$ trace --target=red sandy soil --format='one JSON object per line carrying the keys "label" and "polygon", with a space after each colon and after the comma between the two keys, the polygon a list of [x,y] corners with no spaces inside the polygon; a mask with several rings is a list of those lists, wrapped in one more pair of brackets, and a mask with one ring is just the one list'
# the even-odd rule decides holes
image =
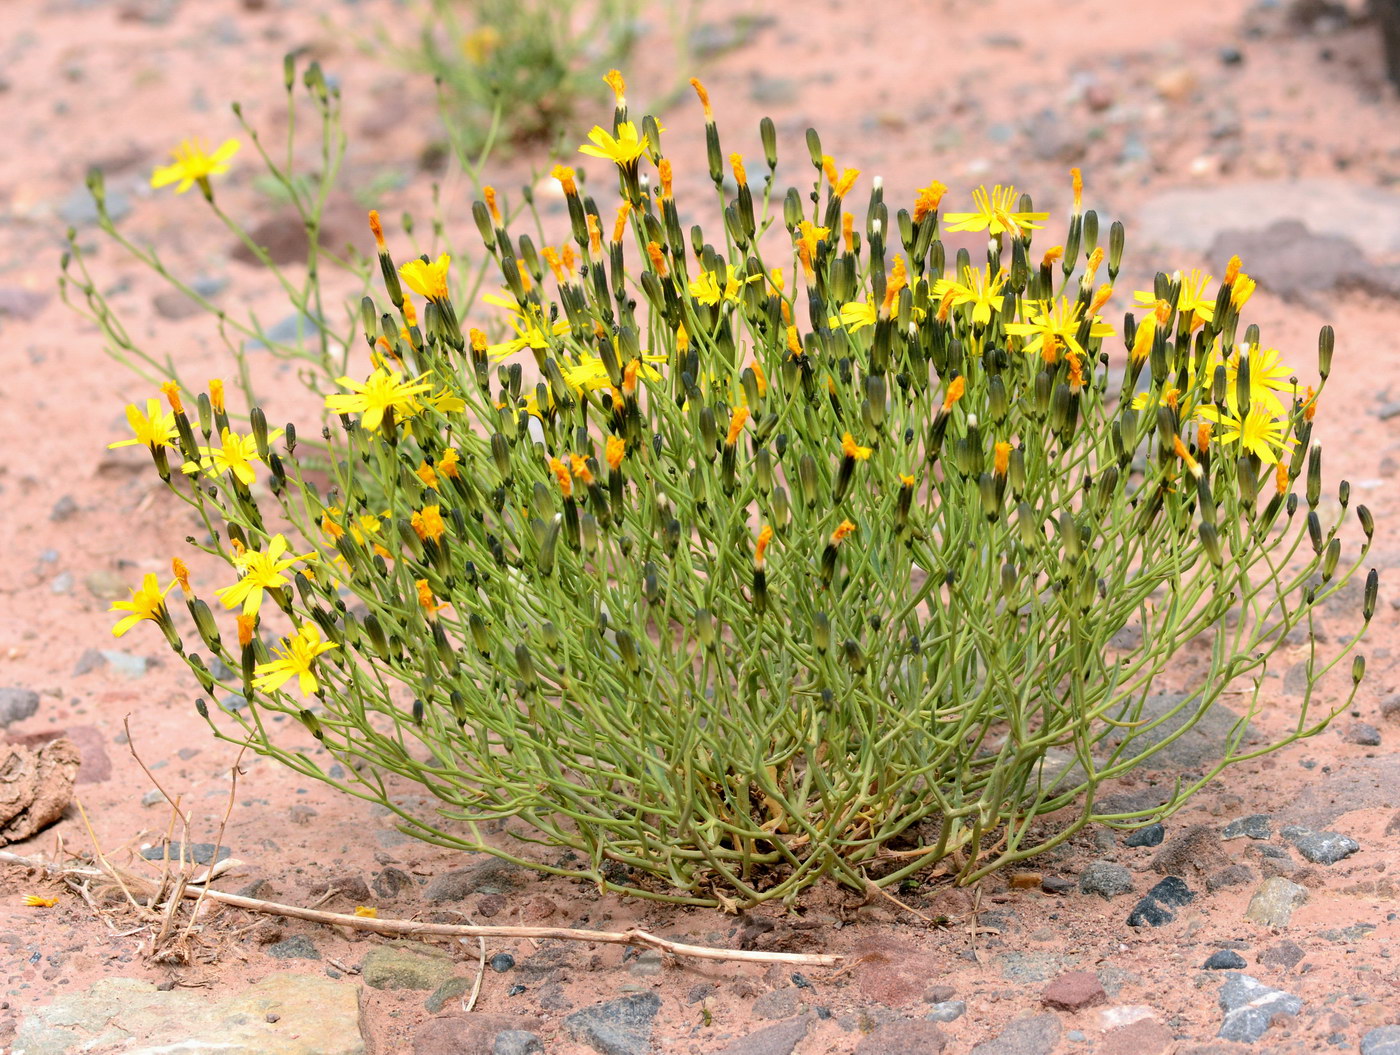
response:
{"label": "red sandy soil", "polygon": [[[428,211],[428,176],[414,165],[433,131],[430,86],[354,49],[352,38],[407,17],[396,4],[34,0],[9,6],[0,50],[0,108],[7,116],[0,172],[0,355],[0,480],[4,607],[0,609],[0,684],[39,691],[39,711],[5,731],[18,736],[68,730],[86,756],[78,790],[92,832],[76,813],[10,851],[47,861],[97,845],[117,857],[162,837],[170,811],[141,803],[152,786],[134,752],[188,811],[192,841],[213,841],[225,816],[237,749],[213,740],[191,704],[197,689],[148,627],[114,643],[107,591],[165,569],[191,528],[138,452],[104,450],[124,433],[122,407],[153,392],[103,353],[100,335],[53,297],[65,223],[58,212],[95,162],[132,208],[122,227],[188,273],[226,276],[225,304],[255,306],[269,323],[286,314],[265,274],[230,258],[232,243],[197,197],[150,192],[146,178],[179,138],[197,134],[216,144],[238,130],[224,103],[238,97],[254,125],[280,136],[282,54],[304,48],[341,81],[352,144],[346,180],[361,187],[388,171],[408,176],[407,189],[381,195],[385,216]],[[885,951],[841,973],[807,970],[814,988],[794,988],[788,969],[683,962],[646,975],[615,946],[570,949],[543,1009],[540,985],[510,996],[516,975],[487,972],[477,1013],[532,1015],[551,1052],[585,1052],[560,1026],[565,1011],[636,990],[659,994],[656,1051],[715,1051],[775,1019],[825,1006],[798,1052],[849,1052],[890,1020],[923,1016],[928,986],[946,987],[968,1010],[943,1028],[951,1051],[967,1051],[1022,1016],[1044,1013],[1043,988],[1066,969],[1097,971],[1107,1003],[1058,1015],[1061,1051],[1189,1051],[1219,1030],[1218,975],[1198,970],[1213,950],[1234,942],[1257,979],[1302,998],[1301,1014],[1279,1017],[1255,1051],[1354,1050],[1368,1030],[1400,1020],[1394,908],[1396,727],[1381,716],[1381,701],[1395,689],[1396,615],[1384,593],[1365,648],[1371,669],[1353,710],[1316,739],[1229,771],[1168,824],[1167,836],[1255,813],[1274,814],[1276,833],[1299,800],[1336,786],[1339,806],[1322,826],[1354,836],[1362,850],[1332,867],[1304,865],[1293,875],[1312,895],[1283,932],[1244,919],[1251,893],[1266,874],[1244,840],[1219,844],[1224,857],[1251,869],[1251,881],[1206,892],[1161,929],[1126,927],[1131,900],[1011,888],[1003,875],[970,892],[927,883],[909,904],[949,923],[936,928],[891,903],[820,891],[799,915],[765,907],[743,919],[622,900],[558,880],[526,877],[485,908],[479,895],[456,907],[482,920],[651,930],[699,941],[805,951]],[[838,161],[884,177],[887,201],[902,202],[935,177],[960,201],[980,182],[1014,182],[1063,215],[1072,163],[1086,170],[1088,204],[1128,223],[1129,258],[1148,269],[1224,265],[1174,249],[1144,261],[1132,234],[1136,212],[1163,189],[1306,177],[1376,189],[1400,182],[1399,100],[1384,79],[1378,33],[1341,10],[1311,23],[1241,0],[1001,0],[873,5],[837,0],[757,8],[726,0],[697,9],[697,21],[731,27],[742,16],[766,18],[745,43],[698,64],[733,148],[758,157],[757,122],[767,112],[778,122],[788,181],[808,179],[801,132],[813,123]],[[145,933],[119,935],[55,882],[6,864],[0,877],[0,1050],[23,1013],[111,973],[227,992],[279,970],[356,964],[377,939],[284,920],[252,932],[253,916],[215,912],[192,964],[155,964],[143,956]],[[463,866],[460,855],[401,838],[384,814],[245,755],[222,839],[244,863],[225,888],[265,878],[262,897],[308,904],[329,880],[400,869],[419,881],[393,899],[372,897],[384,917],[461,918],[423,900],[421,883]],[[1392,350],[1400,304],[1365,292],[1315,291],[1292,304],[1261,288],[1246,316],[1309,373],[1319,324],[1337,327],[1337,364],[1318,423],[1330,480],[1346,477],[1381,525],[1371,562],[1393,575],[1397,422],[1376,414],[1400,375]],[[176,357],[188,377],[227,376],[230,365],[207,318],[165,319],[153,307],[162,283],[85,228],[95,271],[139,341]],[[380,1052],[407,1050],[428,1014],[423,993],[364,990],[365,1037]],[[1154,853],[1087,834],[1038,866],[1046,877],[1074,878],[1090,860],[1116,860],[1135,870],[1135,896],[1161,878],[1146,868]],[[670,23],[652,11],[628,84],[634,111],[675,87]],[[218,190],[224,207],[252,224],[272,214],[246,150]],[[691,97],[663,112],[671,157],[695,159],[687,187],[701,185],[702,123]],[[273,960],[262,951],[269,930],[312,938],[325,962]],[[75,674],[87,650],[118,647],[154,663],[133,679],[109,664]],[[1282,686],[1283,664],[1257,723],[1265,733],[1286,729],[1298,703]],[[472,240],[465,180],[443,184],[460,245]],[[271,420],[310,413],[290,376],[268,401]],[[543,157],[522,157],[499,169],[501,186],[517,185]],[[1354,608],[1326,619],[1333,642],[1360,622]],[[1381,747],[1348,742],[1356,721],[1380,727]],[[538,955],[527,941],[491,941],[489,954]],[[1370,791],[1338,779],[1361,767],[1381,775]],[[62,894],[52,909],[22,907],[25,892]],[[1288,940],[1302,948],[1302,962],[1265,955]],[[701,1005],[686,998],[702,982],[716,987]],[[349,912],[357,902],[337,895],[324,907]],[[346,219],[343,236],[367,239]]]}

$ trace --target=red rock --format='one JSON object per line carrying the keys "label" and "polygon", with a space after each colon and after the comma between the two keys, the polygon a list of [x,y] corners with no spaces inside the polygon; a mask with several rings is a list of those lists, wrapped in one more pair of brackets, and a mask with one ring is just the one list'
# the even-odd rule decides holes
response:
{"label": "red rock", "polygon": [[1087,971],[1075,971],[1063,974],[1047,985],[1042,994],[1042,1004],[1057,1009],[1071,1011],[1103,1003],[1106,998],[1105,990],[1094,973]]}

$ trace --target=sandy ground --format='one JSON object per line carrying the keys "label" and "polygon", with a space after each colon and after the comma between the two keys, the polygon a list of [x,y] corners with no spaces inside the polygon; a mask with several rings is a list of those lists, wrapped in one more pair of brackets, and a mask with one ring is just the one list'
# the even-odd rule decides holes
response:
{"label": "sandy ground", "polygon": [[[159,278],[123,259],[83,217],[83,172],[98,163],[132,237],[158,245],[174,269],[223,281],[222,303],[284,316],[267,275],[233,258],[233,242],[196,199],[149,191],[148,174],[180,137],[237,135],[225,101],[240,98],[252,123],[280,136],[281,55],[295,49],[316,56],[344,87],[350,187],[374,191],[385,215],[427,209],[429,176],[416,163],[432,133],[430,87],[354,50],[352,37],[405,15],[395,3],[25,0],[11,4],[0,44],[0,98],[9,148],[0,153],[0,419],[1,685],[39,693],[38,711],[4,730],[17,738],[66,730],[85,755],[78,788],[90,830],[78,813],[8,850],[47,860],[97,844],[117,857],[159,839],[171,821],[135,755],[188,812],[192,841],[222,840],[242,863],[228,889],[263,881],[259,896],[309,904],[336,881],[359,881],[324,907],[376,904],[384,916],[621,928],[634,923],[689,941],[865,956],[842,973],[728,965],[663,964],[609,947],[493,940],[487,950],[536,967],[486,972],[475,1015],[516,1015],[556,1053],[589,1051],[562,1023],[569,1011],[632,993],[658,994],[655,1051],[769,1050],[740,1039],[777,1022],[806,1022],[800,1053],[901,1050],[892,1023],[923,1018],[933,1003],[965,1002],[964,1014],[939,1026],[951,1052],[1001,1038],[989,1051],[1204,1051],[1221,1026],[1220,974],[1199,969],[1213,951],[1238,950],[1253,978],[1299,997],[1299,1011],[1278,1015],[1254,1051],[1356,1050],[1367,1033],[1400,1020],[1394,903],[1400,731],[1381,706],[1395,688],[1396,613],[1385,594],[1365,647],[1371,670],[1353,709],[1318,738],[1228,772],[1167,825],[1167,845],[1200,823],[1194,852],[1209,870],[1187,876],[1196,898],[1162,928],[1126,926],[1134,900],[1159,880],[1152,847],[1128,848],[1108,833],[1087,833],[1036,866],[1061,894],[995,877],[969,892],[929,882],[908,900],[937,926],[891,904],[822,891],[797,915],[766,908],[740,918],[619,901],[561,881],[516,874],[471,882],[445,902],[431,884],[469,862],[401,836],[386,815],[246,756],[230,799],[236,749],[212,740],[193,708],[194,687],[152,634],[112,641],[107,607],[146,571],[161,572],[190,529],[138,455],[104,449],[123,433],[122,406],[151,394],[149,386],[103,354],[100,336],[54,296],[65,226],[76,223],[102,283],[133,333],[196,378],[228,371],[228,358],[206,318],[175,318]],[[1385,83],[1378,33],[1343,7],[1293,19],[1285,3],[996,0],[974,4],[921,2],[882,8],[836,1],[765,8],[717,1],[694,13],[706,40],[735,45],[695,61],[734,147],[758,155],[757,119],[773,115],[793,180],[806,178],[802,131],[814,124],[837,161],[882,175],[891,201],[938,177],[961,199],[985,179],[1035,190],[1038,208],[1065,209],[1071,164],[1085,168],[1088,204],[1129,224],[1129,255],[1140,268],[1222,267],[1230,246],[1180,240],[1149,256],[1133,225],[1258,232],[1271,194],[1299,179],[1324,217],[1353,207],[1356,272],[1400,263],[1400,148],[1397,93]],[[0,1051],[25,1014],[111,974],[225,994],[280,970],[345,973],[380,939],[227,911],[210,918],[186,965],[150,962],[145,929],[127,934],[66,892],[52,909],[24,908],[23,893],[60,893],[58,884],[11,864],[0,867]],[[1337,366],[1318,425],[1330,479],[1347,478],[1381,525],[1371,562],[1393,575],[1397,437],[1394,284],[1343,277],[1338,285],[1284,277],[1255,296],[1248,315],[1295,363],[1312,363],[1319,324],[1337,328]],[[372,1051],[428,1050],[426,992],[362,989],[363,1034]],[[653,11],[629,80],[634,109],[674,88],[670,23]],[[1310,895],[1283,929],[1247,921],[1244,911],[1261,881],[1279,871]],[[1332,866],[1306,863],[1277,834],[1289,822],[1345,833],[1361,850]],[[664,112],[670,154],[703,168],[702,126],[694,99],[682,96]],[[278,214],[243,163],[220,184],[220,202],[251,225]],[[1075,879],[1091,861],[1119,862],[1132,870],[1134,893],[1110,900],[1078,892]],[[1046,987],[1071,970],[1093,971],[1105,994],[1074,1010],[1047,1003]],[[1283,664],[1256,725],[1277,734],[1297,711]],[[1274,859],[1250,839],[1219,841],[1225,823],[1252,814],[1272,815]],[[1209,195],[1169,210],[1164,194],[1265,186],[1222,217]],[[279,377],[269,396],[270,417],[303,411],[293,379]],[[297,935],[313,942],[322,961],[274,959],[265,949]],[[449,220],[471,236],[465,183],[446,181]],[[344,206],[335,230],[369,248],[354,205]],[[1354,607],[1329,613],[1323,628],[1335,640],[1358,624]],[[542,158],[524,156],[501,168],[500,185],[518,184]],[[475,949],[457,948],[461,976],[473,976]],[[436,1016],[463,1017],[455,997]]]}

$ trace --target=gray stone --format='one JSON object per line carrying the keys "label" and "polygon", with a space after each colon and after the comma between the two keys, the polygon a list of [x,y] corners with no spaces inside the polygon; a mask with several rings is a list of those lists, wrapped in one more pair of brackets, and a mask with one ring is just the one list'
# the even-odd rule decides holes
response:
{"label": "gray stone", "polygon": [[492,1051],[493,1055],[541,1055],[545,1050],[539,1036],[533,1032],[522,1030],[506,1030],[497,1034],[494,1040]]}
{"label": "gray stone", "polygon": [[1061,1032],[1059,1017],[1050,1011],[1036,1016],[1025,1016],[1014,1020],[1008,1024],[999,1036],[975,1046],[972,1050],[972,1055],[1050,1055],[1057,1045]]}
{"label": "gray stone", "polygon": [[309,937],[302,935],[295,935],[281,941],[268,945],[265,950],[272,957],[282,959],[299,959],[318,960],[322,958],[319,951]]}
{"label": "gray stone", "polygon": [[1164,838],[1164,826],[1160,823],[1154,823],[1145,827],[1129,833],[1124,840],[1124,845],[1131,848],[1144,847],[1154,847],[1160,845]]}
{"label": "gray stone", "polygon": [[375,876],[372,884],[375,894],[382,899],[392,899],[405,889],[413,885],[412,876],[400,869],[391,866],[386,868]]}
{"label": "gray stone", "polygon": [[1226,1014],[1217,1036],[1222,1039],[1252,1043],[1262,1037],[1276,1014],[1298,1015],[1302,1008],[1302,1001],[1297,997],[1284,991],[1270,988],[1251,976],[1242,973],[1228,976],[1221,989],[1219,1003]]}
{"label": "gray stone", "polygon": [[[1222,758],[1240,716],[1217,701],[1197,718],[1201,703],[1178,693],[1148,696],[1142,703],[1141,710],[1130,704],[1115,716],[1116,720],[1145,724],[1152,727],[1128,730],[1116,729],[1106,737],[1106,745],[1115,746],[1131,736],[1132,749],[1136,754],[1153,745],[1163,744],[1159,751],[1142,763],[1149,769],[1167,766],[1196,771],[1209,767]],[[1247,727],[1240,734],[1240,743],[1248,742],[1250,731]],[[1191,727],[1169,743],[1164,743],[1189,723]]]}
{"label": "gray stone", "polygon": [[[530,1015],[486,1014],[477,1012],[469,1015],[442,1016],[423,1023],[413,1034],[412,1055],[495,1055],[497,1038],[508,1032],[523,1032],[533,1035],[533,1030],[538,1027],[538,1020]],[[396,1053],[406,1050],[401,1046],[391,1048]]]}
{"label": "gray stone", "polygon": [[1358,722],[1353,724],[1345,731],[1344,738],[1346,742],[1362,746],[1380,746],[1382,741],[1380,730],[1375,726],[1368,723]]}
{"label": "gray stone", "polygon": [[711,57],[743,46],[749,43],[760,30],[774,23],[772,16],[757,16],[749,14],[737,16],[725,21],[698,23],[689,33],[689,47],[697,59]]}
{"label": "gray stone", "polygon": [[799,1002],[797,996],[791,989],[783,988],[768,991],[760,995],[752,1004],[752,1013],[759,1018],[769,1020],[783,1019],[797,1013]]}
{"label": "gray stone", "polygon": [[283,318],[263,332],[263,339],[253,339],[246,342],[246,347],[251,349],[268,347],[268,343],[282,345],[298,345],[316,338],[320,331],[320,327],[314,317],[304,314],[296,313]]}
{"label": "gray stone", "polygon": [[785,106],[796,102],[799,95],[799,86],[794,79],[786,77],[772,77],[759,73],[752,78],[749,88],[750,99],[756,103],[772,106]]}
{"label": "gray stone", "polygon": [[1132,875],[1126,867],[1112,862],[1096,861],[1089,864],[1079,876],[1079,889],[1081,893],[1098,895],[1107,899],[1133,891]]}
{"label": "gray stone", "polygon": [[1246,961],[1235,950],[1224,949],[1214,952],[1202,965],[1203,970],[1242,970],[1247,966]]}
{"label": "gray stone", "polygon": [[423,896],[428,902],[436,904],[461,901],[474,894],[481,893],[497,893],[520,886],[525,877],[521,868],[509,862],[492,858],[466,868],[454,870],[437,877],[424,889]]}
{"label": "gray stone", "polygon": [[1208,892],[1213,892],[1227,887],[1247,885],[1255,881],[1256,876],[1252,869],[1242,864],[1235,864],[1208,874],[1205,878],[1205,884]]}
{"label": "gray stone", "polygon": [[1400,1026],[1394,1025],[1388,1025],[1375,1028],[1367,1032],[1362,1038],[1360,1044],[1360,1055],[1400,1055]]}
{"label": "gray stone", "polygon": [[15,687],[0,688],[0,728],[30,717],[37,711],[40,700],[39,694],[32,690]]}
{"label": "gray stone", "polygon": [[445,954],[431,947],[419,944],[405,945],[391,944],[376,947],[367,953],[361,966],[361,972],[366,985],[380,990],[396,990],[403,989],[435,991],[455,973],[454,963]]}
{"label": "gray stone", "polygon": [[432,1014],[438,1014],[452,1000],[459,998],[465,994],[471,987],[471,980],[463,976],[455,975],[441,984],[425,1001],[425,1009]]}
{"label": "gray stone", "polygon": [[966,1011],[966,1002],[961,1000],[950,1000],[934,1004],[925,1016],[928,1020],[939,1022],[952,1022],[964,1015]]}
{"label": "gray stone", "polygon": [[1360,845],[1348,836],[1333,831],[1315,831],[1297,826],[1290,826],[1283,829],[1282,836],[1294,846],[1304,858],[1313,863],[1331,865],[1359,851]]}
{"label": "gray stone", "polygon": [[79,507],[75,499],[69,494],[65,494],[51,507],[50,520],[56,522],[66,521],[79,512]]}
{"label": "gray stone", "polygon": [[937,1025],[926,1020],[905,1020],[882,1025],[865,1037],[855,1048],[853,1055],[940,1055],[947,1043],[947,1039]]}
{"label": "gray stone", "polygon": [[811,1015],[803,1016],[771,1025],[735,1040],[719,1051],[716,1055],[790,1055],[807,1034],[811,1021]]}
{"label": "gray stone", "polygon": [[1277,967],[1285,971],[1290,970],[1300,962],[1306,954],[1302,947],[1291,941],[1283,941],[1278,944],[1267,949],[1258,956],[1258,962],[1263,965]]}
{"label": "gray stone", "polygon": [[1364,809],[1383,809],[1400,807],[1400,755],[1385,753],[1373,758],[1357,758],[1334,766],[1333,772],[1303,788],[1285,811],[1279,811],[1283,818],[1292,823],[1316,830],[1324,829],[1343,813]]}
{"label": "gray stone", "polygon": [[339,982],[321,975],[283,973],[270,976],[237,994],[218,999],[203,991],[180,990],[158,991],[153,982],[121,977],[103,978],[84,990],[57,995],[51,1002],[21,1019],[12,1047],[29,1055],[65,1055],[70,1052],[119,1049],[126,1055],[155,1055],[159,1052],[217,1051],[220,1055],[363,1055],[367,1048],[360,1031],[359,986],[352,982]]}
{"label": "gray stone", "polygon": [[1309,899],[1307,889],[1280,876],[1274,876],[1262,882],[1251,899],[1245,914],[1245,918],[1269,927],[1282,927],[1287,926],[1295,909]]}
{"label": "gray stone", "polygon": [[1174,908],[1182,907],[1194,900],[1194,894],[1180,877],[1169,875],[1154,886],[1142,897],[1127,918],[1127,925],[1135,927],[1146,925],[1154,927],[1165,925],[1175,919]]}
{"label": "gray stone", "polygon": [[662,1003],[658,994],[649,992],[631,995],[581,1009],[567,1016],[563,1022],[565,1029],[574,1040],[588,1045],[603,1055],[645,1055],[651,1050],[651,1035],[655,1018]]}
{"label": "gray stone", "polygon": [[1151,868],[1160,874],[1182,876],[1203,875],[1230,866],[1232,862],[1220,845],[1220,835],[1209,825],[1200,824],[1191,826],[1163,846],[1153,858]]}
{"label": "gray stone", "polygon": [[[1143,245],[1186,248],[1202,253],[1210,249],[1222,232],[1236,228],[1239,216],[1249,216],[1261,229],[1282,220],[1296,220],[1312,231],[1354,239],[1363,252],[1378,257],[1400,253],[1400,193],[1368,187],[1354,181],[1310,179],[1291,181],[1255,181],[1173,189],[1158,194],[1143,205],[1132,228]],[[1246,256],[1247,268],[1253,273],[1254,261]]]}
{"label": "gray stone", "polygon": [[1287,299],[1308,301],[1312,295],[1328,292],[1340,287],[1358,289],[1374,294],[1392,296],[1400,294],[1400,270],[1393,267],[1373,266],[1353,239],[1354,234],[1318,233],[1296,219],[1281,219],[1259,230],[1244,231],[1230,230],[1220,232],[1208,253],[1209,258],[1224,260],[1234,253],[1247,261],[1250,276],[1263,288]]}
{"label": "gray stone", "polygon": [[1221,832],[1221,840],[1229,840],[1243,837],[1247,837],[1253,840],[1268,840],[1272,836],[1271,817],[1267,814],[1256,814],[1230,821]]}
{"label": "gray stone", "polygon": [[209,865],[232,856],[229,847],[212,843],[198,843],[183,845],[179,842],[172,843],[149,847],[141,850],[141,856],[147,860],[158,861],[163,859],[178,862],[182,857],[186,861],[192,861],[197,864]]}

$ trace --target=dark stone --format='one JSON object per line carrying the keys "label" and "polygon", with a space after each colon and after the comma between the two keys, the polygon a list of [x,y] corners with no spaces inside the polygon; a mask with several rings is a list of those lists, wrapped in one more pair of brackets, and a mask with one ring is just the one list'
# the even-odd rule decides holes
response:
{"label": "dark stone", "polygon": [[1044,893],[1054,895],[1063,895],[1073,890],[1076,884],[1072,878],[1048,876],[1041,881],[1041,889]]}
{"label": "dark stone", "polygon": [[750,1006],[755,1017],[767,1020],[776,1020],[790,1017],[798,1011],[798,996],[789,989],[775,989],[762,994]]}
{"label": "dark stone", "polygon": [[1247,837],[1253,840],[1268,840],[1272,836],[1271,817],[1267,814],[1256,814],[1230,821],[1221,832],[1221,840],[1229,840],[1242,837]]}
{"label": "dark stone", "polygon": [[[1178,694],[1148,696],[1139,710],[1135,705],[1126,706],[1114,717],[1120,721],[1148,723],[1161,720],[1154,728],[1137,730],[1131,733],[1134,753],[1158,744],[1163,745],[1158,752],[1142,762],[1145,769],[1175,768],[1192,771],[1204,770],[1220,760],[1240,716],[1217,701],[1196,719],[1201,703]],[[1130,734],[1122,729],[1115,729],[1107,738],[1106,745],[1116,746]],[[1192,727],[1170,742],[1165,742],[1188,724]],[[1249,742],[1250,731],[1245,728],[1240,743]]]}
{"label": "dark stone", "polygon": [[939,984],[928,987],[925,991],[922,998],[927,1003],[941,1003],[953,999],[957,994],[956,989],[952,986],[944,984]]}
{"label": "dark stone", "polygon": [[452,1000],[462,997],[471,987],[471,980],[463,976],[453,976],[444,981],[425,1001],[425,1009],[432,1014],[438,1014]]}
{"label": "dark stone", "polygon": [[1244,974],[1233,974],[1228,976],[1221,989],[1219,1000],[1221,1007],[1226,1013],[1217,1036],[1221,1039],[1252,1043],[1261,1038],[1269,1028],[1276,1014],[1298,1015],[1302,1008],[1302,1002],[1298,997],[1280,990],[1272,989],[1251,976]]}
{"label": "dark stone", "polygon": [[925,1016],[927,1020],[938,1022],[952,1022],[966,1014],[966,1002],[961,1000],[949,1000],[933,1004]]}
{"label": "dark stone", "polygon": [[1181,878],[1174,876],[1167,876],[1152,888],[1141,898],[1128,917],[1127,925],[1136,927],[1146,925],[1157,927],[1172,921],[1176,917],[1172,909],[1186,905],[1194,898],[1194,894]]}
{"label": "dark stone", "polygon": [[1079,876],[1078,882],[1080,893],[1097,894],[1106,899],[1131,892],[1133,888],[1132,876],[1127,868],[1116,863],[1097,861],[1087,866]]}
{"label": "dark stone", "polygon": [[1328,865],[1333,865],[1360,850],[1359,844],[1348,836],[1336,832],[1326,831],[1315,831],[1297,826],[1290,826],[1283,829],[1282,836],[1294,846],[1304,858],[1313,863]]}
{"label": "dark stone", "polygon": [[504,896],[497,894],[486,894],[479,899],[477,905],[477,915],[483,918],[493,918],[506,907],[507,902]]}
{"label": "dark stone", "polygon": [[1247,965],[1243,957],[1233,950],[1223,949],[1215,952],[1203,963],[1202,970],[1243,970]]}
{"label": "dark stone", "polygon": [[350,874],[315,883],[310,887],[309,892],[312,897],[318,897],[331,893],[342,895],[350,900],[363,904],[371,900],[371,892],[363,877],[357,874]]}
{"label": "dark stone", "polygon": [[1164,826],[1160,823],[1156,823],[1129,833],[1123,842],[1126,847],[1154,847],[1160,845],[1164,838]]}
{"label": "dark stone", "polygon": [[1343,738],[1346,742],[1362,746],[1380,746],[1382,741],[1379,729],[1368,723],[1358,722],[1352,724],[1346,731]]}
{"label": "dark stone", "polygon": [[[178,842],[172,842],[167,845],[149,847],[141,851],[141,855],[144,859],[156,861],[161,860],[180,861],[183,848],[185,860],[204,865],[209,865],[232,856],[228,846],[217,846],[212,843],[194,843],[184,847]],[[215,859],[216,848],[218,853]]]}
{"label": "dark stone", "polygon": [[1256,878],[1255,873],[1248,867],[1242,864],[1235,864],[1208,874],[1205,878],[1205,885],[1208,892],[1212,892],[1228,887],[1249,884]]}
{"label": "dark stone", "polygon": [[972,1050],[972,1055],[1050,1055],[1055,1049],[1061,1035],[1061,1026],[1058,1016],[1051,1011],[1033,1016],[1025,1016],[1014,1020],[1008,1024],[999,1036],[975,1046]]}
{"label": "dark stone", "polygon": [[1315,830],[1325,828],[1343,813],[1365,809],[1400,808],[1400,756],[1386,753],[1373,758],[1357,758],[1335,766],[1332,773],[1302,789],[1284,813],[1289,822]]}
{"label": "dark stone", "polygon": [[445,873],[435,879],[424,889],[423,896],[429,902],[435,904],[461,901],[476,893],[500,893],[503,888],[512,888],[520,885],[524,880],[523,870],[517,865],[498,859],[489,859],[475,865]]}
{"label": "dark stone", "polygon": [[434,1018],[422,1024],[413,1036],[412,1055],[495,1055],[496,1038],[507,1031],[528,1031],[539,1024],[532,1016],[483,1014],[478,1012],[470,1015],[457,1015]]}
{"label": "dark stone", "polygon": [[68,520],[80,510],[76,501],[71,495],[65,494],[51,507],[50,520],[56,522],[62,522]]}
{"label": "dark stone", "polygon": [[37,711],[40,700],[39,694],[32,690],[14,687],[0,688],[0,728],[30,717]]}
{"label": "dark stone", "polygon": [[700,983],[691,987],[687,994],[686,999],[687,1003],[692,1004],[702,1001],[715,993],[718,988],[712,983]]}
{"label": "dark stone", "polygon": [[400,869],[390,866],[376,875],[373,881],[373,888],[376,895],[382,899],[393,899],[403,890],[412,886],[413,881],[411,876]]}
{"label": "dark stone", "polygon": [[320,953],[310,939],[304,935],[295,935],[284,940],[266,946],[265,950],[270,956],[280,959],[301,959],[318,960],[322,958]]}
{"label": "dark stone", "polygon": [[540,1037],[535,1033],[524,1030],[506,1030],[497,1034],[493,1042],[492,1055],[541,1055],[545,1050]]}
{"label": "dark stone", "polygon": [[511,970],[515,965],[515,959],[510,953],[499,953],[492,956],[489,961],[489,965],[494,972],[499,973],[505,973]]}
{"label": "dark stone", "polygon": [[935,1023],[925,1020],[905,1020],[881,1026],[864,1038],[855,1048],[853,1055],[940,1055],[947,1043],[947,1039]]}
{"label": "dark stone", "polygon": [[1278,968],[1285,971],[1290,970],[1300,962],[1306,954],[1302,947],[1294,942],[1286,940],[1263,951],[1258,957],[1258,962],[1263,965]]}
{"label": "dark stone", "polygon": [[9,316],[26,322],[35,318],[50,300],[49,294],[12,286],[0,286],[0,316]]}
{"label": "dark stone", "polygon": [[[1360,1044],[1360,1055],[1400,1055],[1400,1026],[1394,1025],[1388,1025],[1375,1028],[1367,1032],[1362,1038]],[[1396,5],[1398,11],[1400,11],[1400,5]]]}
{"label": "dark stone", "polygon": [[587,1044],[603,1055],[645,1055],[650,1049],[650,1041],[655,1017],[660,1010],[661,1000],[657,994],[649,992],[624,997],[582,1009],[566,1017],[563,1022],[565,1030],[578,1042]]}
{"label": "dark stone", "polygon": [[1104,1002],[1107,994],[1097,976],[1092,971],[1071,971],[1061,975],[1044,988],[1041,997],[1042,1003],[1049,1007],[1069,1011],[1077,1010]]}
{"label": "dark stone", "polygon": [[1225,45],[1220,48],[1217,53],[1220,60],[1225,66],[1235,66],[1241,64],[1244,59],[1244,54],[1240,49],[1232,45]]}
{"label": "dark stone", "polygon": [[765,1027],[736,1040],[719,1050],[718,1055],[790,1055],[798,1044],[806,1037],[812,1017],[805,1015],[800,1017]]}
{"label": "dark stone", "polygon": [[1308,302],[1317,295],[1340,288],[1355,289],[1378,296],[1395,296],[1400,293],[1400,268],[1372,265],[1354,239],[1335,233],[1316,233],[1298,219],[1280,219],[1263,229],[1251,231],[1221,230],[1207,255],[1212,259],[1224,259],[1234,253],[1250,261],[1250,274],[1262,288],[1290,300]]}

